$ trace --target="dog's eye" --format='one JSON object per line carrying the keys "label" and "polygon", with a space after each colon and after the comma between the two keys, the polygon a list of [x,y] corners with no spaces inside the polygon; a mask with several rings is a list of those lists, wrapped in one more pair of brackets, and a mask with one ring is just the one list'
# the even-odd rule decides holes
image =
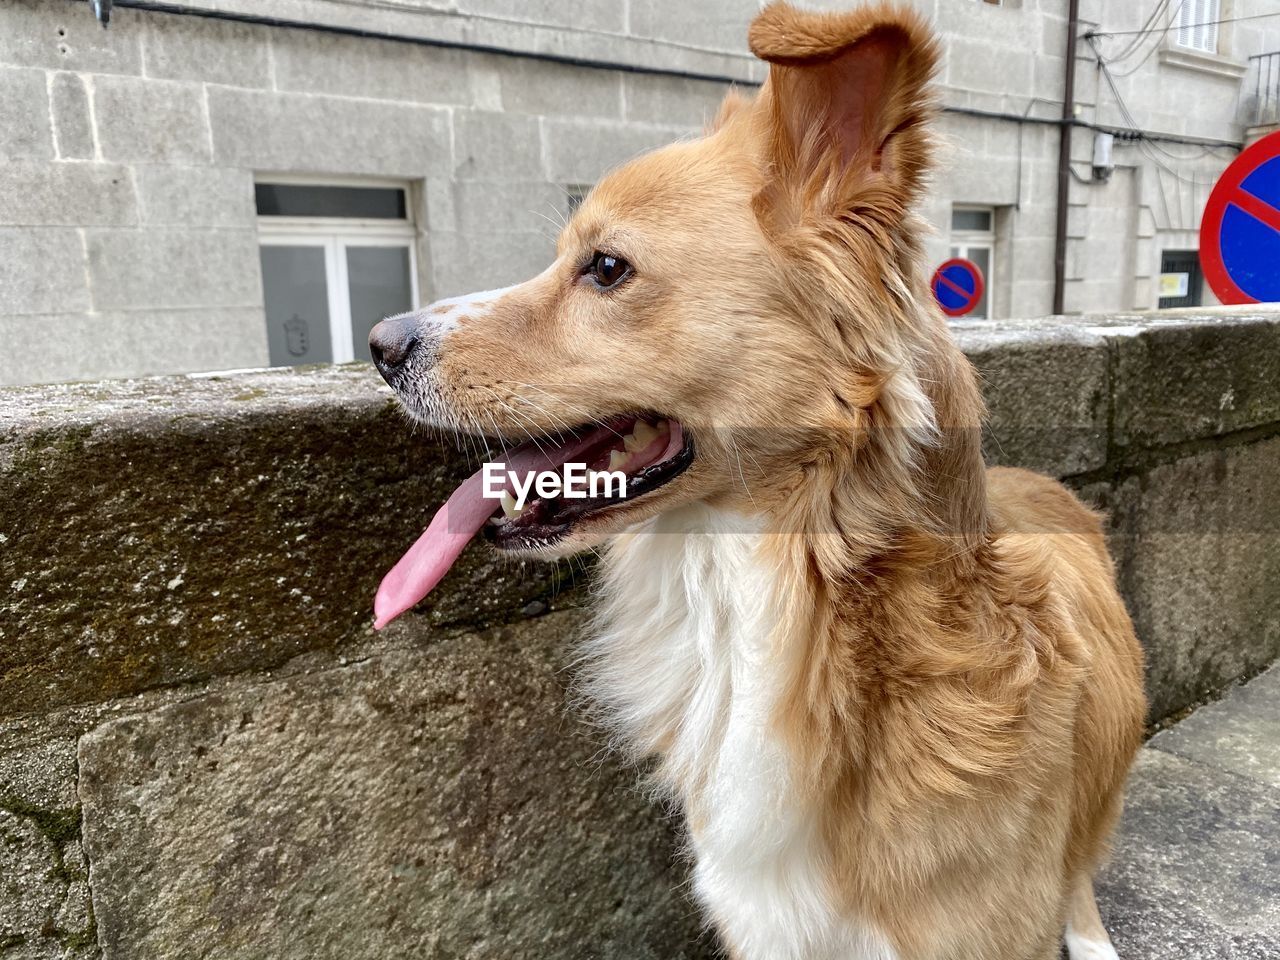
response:
{"label": "dog's eye", "polygon": [[614,287],[628,277],[632,271],[630,264],[621,258],[598,251],[594,254],[591,264],[586,272],[601,289],[608,289]]}

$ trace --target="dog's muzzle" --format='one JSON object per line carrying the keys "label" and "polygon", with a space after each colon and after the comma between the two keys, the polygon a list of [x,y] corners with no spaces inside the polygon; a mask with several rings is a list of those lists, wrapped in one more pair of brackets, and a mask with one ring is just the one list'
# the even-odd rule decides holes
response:
{"label": "dog's muzzle", "polygon": [[384,379],[394,387],[396,380],[407,365],[415,350],[419,348],[421,342],[420,325],[421,318],[415,313],[407,313],[382,320],[373,327],[369,336],[369,346],[373,361]]}

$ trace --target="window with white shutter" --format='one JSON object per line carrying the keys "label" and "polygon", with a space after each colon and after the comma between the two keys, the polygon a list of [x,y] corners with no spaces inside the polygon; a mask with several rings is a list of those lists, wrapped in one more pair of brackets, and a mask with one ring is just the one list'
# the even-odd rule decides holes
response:
{"label": "window with white shutter", "polygon": [[1175,42],[1178,47],[1209,53],[1216,53],[1218,45],[1218,21],[1220,20],[1221,0],[1182,0],[1177,10],[1175,28]]}

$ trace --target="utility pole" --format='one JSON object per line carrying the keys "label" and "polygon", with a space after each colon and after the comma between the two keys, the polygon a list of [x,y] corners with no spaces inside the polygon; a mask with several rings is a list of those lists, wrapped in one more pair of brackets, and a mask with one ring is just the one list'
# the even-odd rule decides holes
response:
{"label": "utility pole", "polygon": [[1058,165],[1058,183],[1055,234],[1054,265],[1053,314],[1065,313],[1066,251],[1069,204],[1072,133],[1075,121],[1075,102],[1074,95],[1079,19],[1079,0],[1069,0],[1066,37],[1065,72],[1061,120]]}

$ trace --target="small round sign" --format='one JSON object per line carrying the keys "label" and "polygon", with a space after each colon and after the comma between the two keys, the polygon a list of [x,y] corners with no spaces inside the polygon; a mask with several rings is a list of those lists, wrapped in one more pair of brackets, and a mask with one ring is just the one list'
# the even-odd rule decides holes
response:
{"label": "small round sign", "polygon": [[1205,278],[1218,298],[1227,305],[1280,301],[1280,133],[1274,133],[1253,144],[1240,154],[1219,178],[1207,202],[1200,229],[1200,257]]}
{"label": "small round sign", "polygon": [[981,299],[984,291],[984,280],[980,268],[971,261],[963,258],[952,258],[941,264],[934,273],[931,280],[931,289],[942,310],[947,316],[956,317],[965,315],[972,311]]}

